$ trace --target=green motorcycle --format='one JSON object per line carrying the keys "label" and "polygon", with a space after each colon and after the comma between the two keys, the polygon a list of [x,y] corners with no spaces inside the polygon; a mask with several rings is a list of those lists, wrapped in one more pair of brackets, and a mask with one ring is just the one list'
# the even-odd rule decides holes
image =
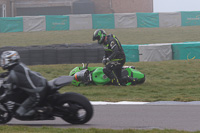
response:
{"label": "green motorcycle", "polygon": [[[103,71],[103,67],[88,67],[88,63],[84,68],[84,63],[82,67],[76,67],[70,71],[69,76],[74,76],[74,80],[72,82],[73,85],[77,86],[93,84],[96,85],[106,85],[111,84],[111,82],[109,78],[105,75]],[[134,68],[136,67],[132,66],[124,66],[122,70],[122,77],[128,77],[136,79],[136,82],[134,84],[131,82],[126,82],[125,85],[130,85],[141,84],[145,82],[145,75],[139,71]]]}

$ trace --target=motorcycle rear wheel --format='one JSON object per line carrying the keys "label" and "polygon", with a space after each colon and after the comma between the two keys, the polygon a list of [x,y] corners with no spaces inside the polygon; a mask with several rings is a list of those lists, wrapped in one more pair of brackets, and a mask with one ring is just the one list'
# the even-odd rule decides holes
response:
{"label": "motorcycle rear wheel", "polygon": [[61,118],[65,121],[72,124],[83,124],[87,122],[92,118],[93,114],[93,108],[91,104],[87,98],[80,94],[72,92],[68,92],[61,95],[61,96],[58,100],[58,105],[62,106],[61,108],[69,110],[69,114],[68,112],[64,117]]}

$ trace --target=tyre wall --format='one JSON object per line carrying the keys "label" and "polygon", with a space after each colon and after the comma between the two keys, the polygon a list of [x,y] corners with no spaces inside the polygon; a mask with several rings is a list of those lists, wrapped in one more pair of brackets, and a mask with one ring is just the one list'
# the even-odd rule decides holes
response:
{"label": "tyre wall", "polygon": [[[104,50],[101,46],[94,43],[95,44],[57,44],[45,46],[40,46],[18,47],[4,47],[0,48],[0,55],[3,51],[10,50],[14,50],[18,51],[21,57],[21,59],[25,64],[30,65],[54,64],[69,64],[92,63],[101,63],[104,55]],[[159,44],[155,44],[133,45],[122,45],[123,48],[126,56],[126,62],[153,62],[157,61],[176,60],[183,60],[200,59],[200,42],[184,42],[182,43],[178,43],[170,44],[172,43]]]}
{"label": "tyre wall", "polygon": [[21,59],[25,64],[30,65],[53,64],[70,64],[85,63],[89,62],[90,63],[100,63],[104,54],[104,51],[102,47],[100,47],[96,44],[73,44],[69,45],[65,44],[54,44],[56,45],[40,46],[18,47],[4,47],[0,48],[0,55],[3,51],[10,50],[15,50],[19,52]]}

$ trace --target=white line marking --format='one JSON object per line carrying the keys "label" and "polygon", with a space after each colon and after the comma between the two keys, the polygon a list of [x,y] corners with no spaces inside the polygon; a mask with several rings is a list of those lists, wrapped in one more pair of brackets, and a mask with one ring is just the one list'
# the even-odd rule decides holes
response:
{"label": "white line marking", "polygon": [[174,101],[164,101],[148,102],[142,102],[126,101],[113,102],[97,101],[91,101],[91,104],[94,105],[200,105],[200,101],[192,101],[188,102]]}
{"label": "white line marking", "polygon": [[111,102],[97,101],[91,101],[92,105],[141,105],[150,103],[148,102],[137,102],[125,101],[115,102]]}

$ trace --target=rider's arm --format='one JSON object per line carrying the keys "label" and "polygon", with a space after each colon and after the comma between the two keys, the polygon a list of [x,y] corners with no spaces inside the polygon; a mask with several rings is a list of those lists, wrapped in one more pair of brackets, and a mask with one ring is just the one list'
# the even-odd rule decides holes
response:
{"label": "rider's arm", "polygon": [[9,73],[8,78],[5,78],[3,83],[2,86],[4,88],[7,90],[6,93],[12,93],[14,89],[18,88],[17,87],[16,83],[17,83],[15,76],[16,76],[14,71],[12,69]]}
{"label": "rider's arm", "polygon": [[8,76],[9,74],[9,72],[2,72],[4,73],[0,73],[0,78],[4,78]]}
{"label": "rider's arm", "polygon": [[8,83],[11,83],[19,87],[19,88],[23,88],[21,87],[26,88],[33,89],[33,87],[31,85],[32,80],[30,80],[30,77],[28,72],[26,68],[25,66],[24,68],[24,66],[20,64],[20,65],[17,66],[11,70],[7,80]]}
{"label": "rider's arm", "polygon": [[6,83],[16,84],[17,86],[18,80],[18,79],[14,70],[11,70],[8,76],[8,80],[7,78]]}
{"label": "rider's arm", "polygon": [[112,54],[108,57],[110,61],[111,60],[114,59],[119,53],[120,55],[120,50],[118,45],[116,41],[114,40],[113,39],[110,43],[111,51],[112,49]]}

